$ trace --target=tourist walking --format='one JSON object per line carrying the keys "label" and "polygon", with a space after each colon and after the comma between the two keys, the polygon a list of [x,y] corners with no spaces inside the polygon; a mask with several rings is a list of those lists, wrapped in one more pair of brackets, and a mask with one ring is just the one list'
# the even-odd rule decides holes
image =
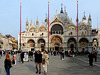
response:
{"label": "tourist walking", "polygon": [[64,55],[65,51],[63,49],[62,51],[62,60],[64,60]]}
{"label": "tourist walking", "polygon": [[12,64],[15,64],[14,56],[12,56]]}
{"label": "tourist walking", "polygon": [[[42,55],[40,51],[37,51],[35,54],[35,59],[36,69],[36,73],[40,72],[38,73],[41,74],[41,67],[42,59]],[[39,65],[39,69],[38,71],[38,67]]]}
{"label": "tourist walking", "polygon": [[21,56],[21,63],[23,63],[24,54],[21,50],[20,58]]}
{"label": "tourist walking", "polygon": [[10,75],[10,69],[12,66],[11,65],[11,61],[9,55],[7,53],[6,58],[4,62],[4,66],[6,71],[6,75]]}
{"label": "tourist walking", "polygon": [[91,68],[93,65],[93,53],[92,52],[88,55],[89,59],[89,64]]}
{"label": "tourist walking", "polygon": [[63,60],[64,60],[64,51],[63,49],[60,53],[60,59]]}
{"label": "tourist walking", "polygon": [[49,60],[49,57],[46,51],[44,51],[44,53],[42,57],[42,61],[44,73],[44,75],[47,75],[47,66],[49,63],[48,58]]}
{"label": "tourist walking", "polygon": [[16,61],[17,59],[15,53],[14,55],[15,64],[16,66]]}

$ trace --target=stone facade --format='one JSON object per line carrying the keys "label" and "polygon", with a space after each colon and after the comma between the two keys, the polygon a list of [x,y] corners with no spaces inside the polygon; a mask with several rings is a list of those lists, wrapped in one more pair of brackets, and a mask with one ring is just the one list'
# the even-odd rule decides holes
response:
{"label": "stone facade", "polygon": [[13,49],[18,49],[18,42],[15,38],[10,35],[6,35],[5,37],[7,37],[12,43],[12,49],[15,50]]}
{"label": "stone facade", "polygon": [[[85,14],[84,17],[83,15],[82,22],[81,20],[78,24],[78,40],[77,37],[77,23],[76,21],[76,26],[72,21],[72,20],[68,15],[66,11],[63,12],[63,10],[61,7],[61,11],[58,15],[56,10],[56,14],[55,16],[49,24],[49,50],[77,50],[77,46],[79,51],[84,51],[88,50],[89,51],[96,50],[100,47],[99,42],[100,41],[99,38],[97,29],[92,29],[92,21],[91,16],[90,14],[87,21]],[[28,51],[35,50],[48,50],[48,22],[46,17],[45,22],[43,22],[43,20],[41,25],[39,25],[38,17],[35,25],[35,23],[33,24],[31,20],[30,26],[27,18],[26,25],[26,31],[21,33],[21,49],[27,49]],[[18,49],[20,49],[20,36],[18,33]]]}
{"label": "stone facade", "polygon": [[10,40],[5,36],[3,36],[0,32],[0,50],[12,50],[12,41]]}

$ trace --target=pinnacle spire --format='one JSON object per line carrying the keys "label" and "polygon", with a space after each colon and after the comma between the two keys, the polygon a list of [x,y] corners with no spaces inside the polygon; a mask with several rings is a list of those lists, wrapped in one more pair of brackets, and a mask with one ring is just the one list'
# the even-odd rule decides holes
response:
{"label": "pinnacle spire", "polygon": [[38,16],[37,18],[37,23],[38,21]]}
{"label": "pinnacle spire", "polygon": [[64,12],[67,16],[66,7],[66,6],[64,6]]}
{"label": "pinnacle spire", "polygon": [[66,6],[64,6],[64,12],[66,12]]}
{"label": "pinnacle spire", "polygon": [[84,11],[84,15],[83,19],[87,20],[86,19],[85,13]]}
{"label": "pinnacle spire", "polygon": [[47,13],[44,15],[46,15],[45,20],[46,23],[47,21]]}
{"label": "pinnacle spire", "polygon": [[26,21],[28,24],[28,17]]}
{"label": "pinnacle spire", "polygon": [[29,25],[28,19],[27,17],[26,24],[27,25]]}
{"label": "pinnacle spire", "polygon": [[60,13],[63,13],[63,4],[61,2],[61,9]]}
{"label": "pinnacle spire", "polygon": [[33,24],[31,19],[31,24],[29,25],[32,25]]}
{"label": "pinnacle spire", "polygon": [[39,24],[38,17],[37,18],[36,25],[38,25]]}
{"label": "pinnacle spire", "polygon": [[88,20],[92,21],[91,20],[91,14],[89,14],[89,16]]}
{"label": "pinnacle spire", "polygon": [[56,16],[57,14],[57,9],[56,11]]}

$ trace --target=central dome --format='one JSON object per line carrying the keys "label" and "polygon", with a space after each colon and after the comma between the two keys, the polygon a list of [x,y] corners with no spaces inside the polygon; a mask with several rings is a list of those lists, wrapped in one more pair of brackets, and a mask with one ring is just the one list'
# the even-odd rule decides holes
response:
{"label": "central dome", "polygon": [[65,21],[66,20],[68,22],[72,21],[71,20],[67,14],[65,13],[60,13],[56,16],[60,16],[58,17],[61,18],[62,22],[64,20]]}
{"label": "central dome", "polygon": [[61,20],[66,19],[64,18],[69,17],[64,13],[59,13],[58,15],[60,19],[61,17]]}

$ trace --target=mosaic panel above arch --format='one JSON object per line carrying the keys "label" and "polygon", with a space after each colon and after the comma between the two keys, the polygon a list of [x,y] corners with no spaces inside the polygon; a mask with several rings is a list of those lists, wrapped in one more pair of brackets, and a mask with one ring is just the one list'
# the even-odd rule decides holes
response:
{"label": "mosaic panel above arch", "polygon": [[61,37],[57,36],[54,36],[53,38],[52,36],[51,43],[57,42],[62,43],[62,41]]}
{"label": "mosaic panel above arch", "polygon": [[69,25],[68,30],[75,30],[76,29],[75,26],[70,26]]}
{"label": "mosaic panel above arch", "polygon": [[85,38],[83,38],[79,40],[79,44],[80,46],[85,48],[89,46],[88,45],[89,41]]}
{"label": "mosaic panel above arch", "polygon": [[46,31],[46,28],[44,27],[40,27],[38,31],[41,32]]}
{"label": "mosaic panel above arch", "polygon": [[34,40],[30,39],[29,39],[27,43],[28,43],[28,47],[35,47],[35,43]]}
{"label": "mosaic panel above arch", "polygon": [[35,32],[35,28],[30,28],[29,32]]}

